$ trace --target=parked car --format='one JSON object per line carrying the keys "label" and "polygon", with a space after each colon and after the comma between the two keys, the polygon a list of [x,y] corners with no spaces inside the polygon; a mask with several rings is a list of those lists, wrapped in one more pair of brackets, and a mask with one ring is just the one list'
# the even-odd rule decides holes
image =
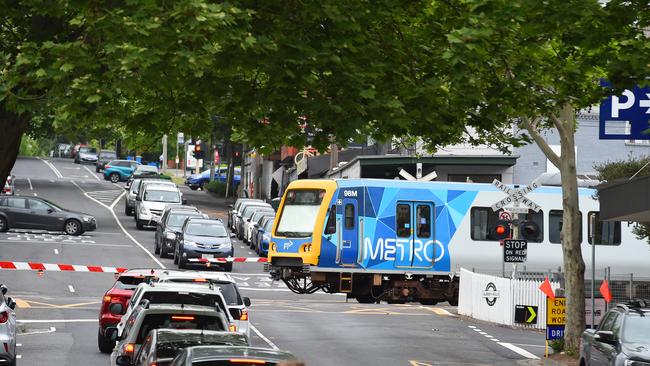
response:
{"label": "parked car", "polygon": [[101,353],[111,353],[116,343],[108,337],[105,330],[110,327],[116,327],[122,318],[122,314],[114,314],[109,311],[110,305],[114,303],[122,304],[123,308],[126,309],[128,302],[132,296],[134,291],[140,283],[149,282],[156,274],[156,270],[152,269],[131,269],[120,274],[111,288],[104,294],[100,308],[98,335],[98,347]]}
{"label": "parked car", "polygon": [[17,357],[16,348],[16,315],[14,311],[16,304],[14,300],[10,297],[6,297],[8,290],[5,285],[0,285],[0,343],[4,345],[0,349],[0,364],[5,364],[15,366]]}
{"label": "parked car", "polygon": [[235,220],[234,220],[237,214],[239,209],[244,202],[258,202],[263,203],[263,201],[259,199],[240,198],[238,199],[237,199],[233,205],[229,205],[229,208],[227,222],[228,227],[232,230],[234,230],[235,226]]}
{"label": "parked car", "polygon": [[181,352],[184,348],[201,345],[234,346],[250,346],[249,338],[242,334],[230,332],[197,330],[189,330],[155,329],[150,332],[134,359],[133,366],[169,366],[177,354]]}
{"label": "parked car", "polygon": [[72,148],[70,152],[70,157],[76,160],[77,155],[79,151],[82,147],[87,147],[87,145],[83,144],[79,143],[81,144],[75,144]]}
{"label": "parked car", "polygon": [[580,365],[599,366],[641,366],[650,365],[650,305],[641,299],[624,304],[619,304],[611,308],[602,319],[597,329],[588,329],[582,334],[580,354]]}
{"label": "parked car", "polygon": [[203,286],[199,284],[159,283],[142,283],[138,285],[128,303],[126,308],[121,307],[123,316],[117,326],[118,335],[122,335],[123,332],[128,325],[128,319],[133,311],[144,301],[151,304],[170,304],[189,305],[212,306],[215,312],[220,312],[225,314],[225,318],[229,325],[228,329],[234,331],[236,329],[225,300],[219,288],[212,286]]}
{"label": "parked car", "polygon": [[113,160],[104,166],[104,170],[103,175],[105,180],[109,180],[113,183],[116,183],[120,181],[125,181],[129,179],[133,173],[133,172],[139,164],[137,162],[128,160]]}
{"label": "parked car", "polygon": [[[231,240],[231,238],[222,222],[218,220],[187,218],[181,229],[176,235],[175,243],[174,262],[182,269],[187,267],[189,258],[223,258],[232,257],[234,253],[234,249]],[[232,271],[232,262],[227,262],[220,265],[225,270],[229,272]]]}
{"label": "parked car", "polygon": [[[127,182],[127,186],[124,188],[128,190],[125,201],[125,214],[128,216],[134,216],[135,212],[136,202],[136,198],[138,194],[140,189],[147,183],[166,184],[170,186],[177,187],[173,182],[167,180],[159,179],[156,177],[142,177],[144,178],[131,179]],[[129,186],[128,182],[132,182]]]}
{"label": "parked car", "polygon": [[72,145],[65,143],[58,143],[56,147],[56,156],[60,158],[67,158],[71,157],[71,155]]}
{"label": "parked car", "polygon": [[105,165],[106,165],[111,161],[116,160],[117,158],[116,152],[112,150],[100,150],[98,157],[98,159],[96,165],[96,172],[100,173],[100,171],[104,170]]}
{"label": "parked car", "polygon": [[252,248],[254,243],[253,239],[254,233],[256,233],[260,223],[263,218],[270,217],[275,217],[275,212],[271,210],[264,209],[260,209],[253,214],[246,225],[245,224],[246,228],[244,241]]}
{"label": "parked car", "polygon": [[250,338],[250,322],[248,308],[251,304],[250,298],[242,296],[235,281],[229,274],[220,272],[193,271],[171,270],[165,270],[154,280],[163,283],[185,283],[214,286],[219,288],[227,305],[237,332],[243,333]]}
{"label": "parked car", "polygon": [[159,173],[158,167],[150,165],[139,165],[134,172],[134,175],[146,175],[150,174],[154,175],[158,175]]}
{"label": "parked car", "polygon": [[[111,339],[118,341],[111,355],[111,365],[130,365],[151,330],[160,328],[171,329],[193,329],[213,331],[228,331],[228,322],[223,312],[216,311],[214,306],[204,306],[177,304],[154,304],[146,301],[137,306],[129,316],[122,334],[118,336],[116,328],[109,328],[107,331]],[[122,309],[122,304],[115,303],[110,305],[110,311],[115,314],[119,314]]]}
{"label": "parked car", "polygon": [[96,164],[98,159],[97,149],[92,147],[84,146],[80,146],[78,151],[74,158],[74,163],[79,164],[87,163],[92,164]]}
{"label": "parked car", "polygon": [[258,212],[266,212],[270,214],[275,214],[274,210],[269,206],[257,206],[253,205],[244,209],[241,216],[239,221],[239,225],[237,231],[239,239],[247,243],[247,235],[249,231],[249,226],[251,222],[251,218]]}
{"label": "parked car", "polygon": [[[186,178],[185,183],[190,189],[195,190],[201,188],[205,185],[210,181],[210,170],[206,170],[198,174],[192,174]],[[223,171],[219,172],[215,170],[213,175],[214,179],[222,182],[226,182],[227,178],[227,171]],[[233,184],[236,188],[240,184],[241,178],[237,171],[233,177]]]}
{"label": "parked car", "polygon": [[78,212],[67,210],[51,202],[41,198],[26,196],[13,196],[11,197],[0,197],[0,232],[4,232],[11,228],[22,229],[34,229],[54,231],[62,231],[69,235],[80,235],[87,231],[93,231],[97,228],[96,220],[93,216]]}
{"label": "parked car", "polygon": [[291,353],[279,350],[253,347],[215,346],[197,346],[184,349],[172,362],[170,366],[186,366],[209,365],[257,365],[274,366],[284,361],[297,359]]}
{"label": "parked car", "polygon": [[258,228],[258,232],[257,241],[255,247],[256,253],[262,257],[267,257],[271,239],[271,234],[274,223],[273,219],[265,222],[265,223],[262,227]]}
{"label": "parked car", "polygon": [[154,239],[155,241],[155,254],[159,254],[161,258],[166,257],[173,254],[175,250],[174,244],[175,246],[176,233],[181,230],[183,223],[188,217],[195,218],[208,218],[196,208],[191,206],[167,206],[163,212],[157,226]]}
{"label": "parked car", "polygon": [[15,193],[15,188],[14,179],[15,177],[13,175],[9,174],[5,182],[2,192],[3,195],[14,195]]}
{"label": "parked car", "polygon": [[260,201],[252,201],[250,202],[245,202],[241,204],[237,212],[234,216],[233,220],[234,222],[234,226],[233,230],[237,235],[238,238],[243,239],[240,235],[240,230],[243,225],[242,215],[245,209],[253,206],[258,207],[265,207],[270,208],[270,204]]}
{"label": "parked car", "polygon": [[138,230],[142,230],[146,226],[156,225],[160,218],[164,209],[167,204],[180,204],[185,202],[180,191],[175,186],[171,186],[164,184],[145,184],[139,191],[136,197],[136,205],[135,216],[136,226]]}

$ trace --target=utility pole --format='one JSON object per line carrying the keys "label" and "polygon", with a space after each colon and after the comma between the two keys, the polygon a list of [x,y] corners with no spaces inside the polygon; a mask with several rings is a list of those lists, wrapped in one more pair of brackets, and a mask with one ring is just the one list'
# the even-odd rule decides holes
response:
{"label": "utility pole", "polygon": [[162,138],[162,157],[161,166],[163,174],[166,173],[167,167],[167,147],[168,137],[165,133]]}

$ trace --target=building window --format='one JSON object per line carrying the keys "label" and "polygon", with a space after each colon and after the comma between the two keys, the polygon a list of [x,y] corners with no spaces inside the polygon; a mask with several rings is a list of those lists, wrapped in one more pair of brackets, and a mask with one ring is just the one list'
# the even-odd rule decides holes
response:
{"label": "building window", "polygon": [[[563,210],[550,210],[549,213],[549,240],[551,243],[560,244],[561,242],[561,234],[563,223]],[[582,228],[582,215],[579,211],[579,220],[578,224],[580,228],[579,240],[581,244],[583,239]]]}
{"label": "building window", "polygon": [[410,227],[411,219],[411,206],[407,204],[398,204],[396,208],[396,232],[397,236],[402,238],[411,237],[411,225]]}
{"label": "building window", "polygon": [[[588,240],[589,244],[604,245],[621,245],[621,221],[599,221],[599,212],[589,212],[589,218],[588,222],[589,230],[593,237],[589,237]],[[592,228],[592,221],[595,224]]]}

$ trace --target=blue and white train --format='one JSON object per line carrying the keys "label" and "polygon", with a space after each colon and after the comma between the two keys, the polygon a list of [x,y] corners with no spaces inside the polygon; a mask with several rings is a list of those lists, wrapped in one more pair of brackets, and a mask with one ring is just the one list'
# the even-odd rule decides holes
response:
{"label": "blue and white train", "polygon": [[[445,300],[454,305],[457,301],[460,267],[488,273],[501,273],[503,251],[494,229],[500,215],[490,207],[508,195],[490,184],[442,182],[421,182],[369,179],[343,180],[297,180],[289,185],[280,204],[272,235],[268,257],[271,275],[282,280],[296,293],[311,293],[320,289],[334,293],[345,293],[363,303],[384,300],[395,302],[418,301],[424,304],[433,304]],[[595,190],[580,188],[579,193],[582,228],[583,258],[590,258],[592,241],[596,243],[597,268],[611,267],[612,272],[634,273],[643,276],[650,276],[650,245],[634,236],[628,223],[598,221],[599,205]],[[556,271],[563,266],[561,243],[562,207],[561,188],[542,186],[525,196],[542,207],[540,211],[520,215],[520,219],[534,222],[539,231],[529,234],[527,260],[518,267],[527,271]],[[593,238],[586,235],[593,230]]]}

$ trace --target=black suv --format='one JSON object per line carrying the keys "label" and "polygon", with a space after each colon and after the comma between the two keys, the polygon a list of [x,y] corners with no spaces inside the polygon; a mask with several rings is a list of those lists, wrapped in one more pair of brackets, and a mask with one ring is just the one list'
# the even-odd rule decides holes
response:
{"label": "black suv", "polygon": [[650,366],[650,302],[639,300],[623,304],[618,304],[607,312],[596,330],[589,329],[584,332],[581,339],[580,360],[580,366],[599,366],[603,365],[622,366]]}

